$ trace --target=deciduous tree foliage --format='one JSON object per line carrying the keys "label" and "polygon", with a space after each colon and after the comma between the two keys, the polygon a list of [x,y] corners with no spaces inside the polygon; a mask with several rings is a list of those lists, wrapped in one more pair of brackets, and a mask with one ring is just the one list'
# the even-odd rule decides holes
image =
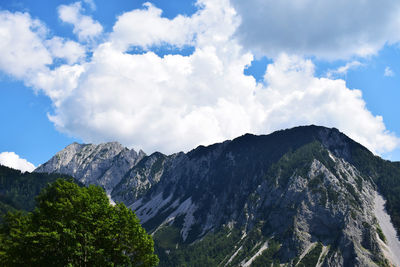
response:
{"label": "deciduous tree foliage", "polygon": [[20,212],[10,213],[6,216],[0,232],[0,265],[5,266],[154,266],[158,264],[158,257],[154,254],[153,241],[141,226],[135,214],[122,203],[115,206],[110,205],[107,197],[102,188],[96,186],[80,187],[74,183],[59,179],[41,192],[37,198],[37,206],[33,212],[25,214]]}

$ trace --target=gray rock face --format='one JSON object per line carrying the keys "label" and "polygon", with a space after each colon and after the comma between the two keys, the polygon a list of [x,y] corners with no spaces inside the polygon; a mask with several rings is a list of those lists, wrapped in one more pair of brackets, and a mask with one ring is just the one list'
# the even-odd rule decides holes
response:
{"label": "gray rock face", "polygon": [[141,150],[138,154],[134,149],[130,150],[124,147],[120,144],[116,142],[111,142],[97,145],[89,144],[81,144],[73,143],[58,153],[47,162],[36,169],[35,172],[60,173],[71,175],[80,181],[85,184],[93,184],[100,185],[108,191],[112,190],[120,181],[125,174],[142,159],[146,155]]}
{"label": "gray rock face", "polygon": [[375,206],[374,208],[376,217],[381,228],[385,240],[381,240],[381,244],[383,248],[385,256],[396,266],[400,266],[400,242],[397,236],[395,228],[394,228],[390,218],[385,209],[385,201],[381,195],[376,194],[375,199]]}
{"label": "gray rock face", "polygon": [[[374,204],[375,186],[369,179],[364,180],[356,168],[344,160],[336,157],[331,153],[327,154],[330,159],[330,168],[315,158],[301,169],[294,169],[285,182],[278,174],[271,180],[254,177],[242,177],[246,181],[241,184],[239,189],[227,181],[221,185],[220,191],[215,191],[209,179],[205,186],[200,182],[190,188],[192,181],[188,183],[189,187],[182,191],[181,186],[185,187],[184,180],[196,179],[201,181],[214,174],[208,167],[221,156],[221,152],[213,155],[204,156],[195,160],[183,157],[174,172],[165,170],[165,174],[172,176],[167,178],[178,182],[170,183],[159,182],[153,189],[151,195],[140,198],[131,205],[145,226],[156,232],[161,226],[173,225],[176,218],[183,218],[180,230],[182,240],[198,241],[208,233],[217,230],[224,225],[233,224],[235,228],[243,229],[244,236],[258,228],[265,230],[265,238],[278,237],[281,241],[280,262],[291,265],[295,263],[294,259],[302,260],[301,255],[306,255],[315,242],[322,242],[326,254],[320,260],[320,266],[379,266],[375,263],[384,258],[383,252],[376,237],[376,221],[373,210]],[[237,164],[231,153],[224,156],[233,164]],[[155,217],[159,223],[154,224]],[[247,185],[254,182],[254,186]]]}
{"label": "gray rock face", "polygon": [[155,184],[159,182],[164,170],[164,165],[168,158],[169,157],[157,152],[147,157],[144,157],[142,160],[127,172],[124,175],[122,179],[113,189],[111,195],[112,199],[117,202],[123,202],[128,205],[132,204],[139,196],[141,196]]}

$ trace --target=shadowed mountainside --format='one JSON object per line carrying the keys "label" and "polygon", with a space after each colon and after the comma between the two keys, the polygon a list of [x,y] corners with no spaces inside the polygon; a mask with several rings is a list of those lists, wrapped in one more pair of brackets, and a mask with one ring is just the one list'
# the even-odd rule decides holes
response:
{"label": "shadowed mountainside", "polygon": [[[387,200],[386,207],[397,230],[400,228],[400,163],[383,160],[337,130],[316,126],[303,126],[259,136],[248,134],[229,141],[208,146],[201,146],[187,153],[179,153],[167,156],[157,152],[133,162],[110,183],[116,186],[108,188],[114,201],[122,201],[135,211],[146,229],[153,232],[161,262],[159,266],[263,266],[266,262],[302,266],[390,266],[384,256],[379,235],[379,226],[374,213],[374,197],[377,189]],[[113,157],[84,156],[89,164],[77,166],[75,173],[82,173],[78,166],[90,166],[90,159],[95,158],[96,164],[103,166],[101,162],[114,162],[116,152]],[[54,158],[42,166],[53,171],[61,171],[60,166],[66,166],[71,163]],[[101,184],[97,178],[89,177],[82,182]],[[106,173],[109,168],[114,168],[112,164],[101,171]]]}

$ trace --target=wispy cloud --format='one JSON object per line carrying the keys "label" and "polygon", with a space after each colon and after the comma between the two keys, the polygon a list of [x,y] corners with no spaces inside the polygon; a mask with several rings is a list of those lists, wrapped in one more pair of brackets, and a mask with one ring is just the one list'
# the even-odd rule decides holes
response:
{"label": "wispy cloud", "polygon": [[387,77],[393,77],[395,74],[392,69],[388,66],[387,66],[384,71],[384,76]]}
{"label": "wispy cloud", "polygon": [[332,78],[336,76],[341,76],[346,75],[349,70],[351,69],[355,69],[363,65],[361,62],[357,61],[352,61],[347,63],[346,64],[346,65],[340,67],[335,70],[330,70],[327,72],[327,76],[328,78]]}

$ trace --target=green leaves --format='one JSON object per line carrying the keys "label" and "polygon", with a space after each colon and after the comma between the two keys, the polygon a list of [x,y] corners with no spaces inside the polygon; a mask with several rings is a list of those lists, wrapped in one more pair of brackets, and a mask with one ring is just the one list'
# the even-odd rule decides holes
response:
{"label": "green leaves", "polygon": [[158,259],[154,252],[153,241],[141,226],[135,214],[123,204],[111,206],[105,193],[101,188],[96,186],[80,187],[74,183],[63,180],[58,180],[43,190],[37,198],[37,207],[33,212],[26,215],[19,213],[9,213],[6,217],[0,232],[0,265],[7,266],[143,266],[154,266],[158,264]]}

